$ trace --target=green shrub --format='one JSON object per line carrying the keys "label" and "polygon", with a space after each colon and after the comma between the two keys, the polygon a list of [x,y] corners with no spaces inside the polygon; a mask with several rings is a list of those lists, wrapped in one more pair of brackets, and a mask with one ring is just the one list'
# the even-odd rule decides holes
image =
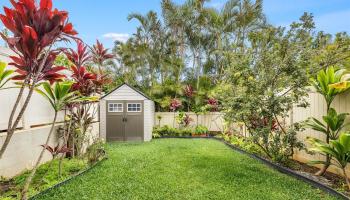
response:
{"label": "green shrub", "polygon": [[153,132],[153,138],[158,138],[164,136],[190,136],[192,134],[193,130],[189,128],[178,129],[170,127],[166,125],[165,126],[159,127],[154,127]]}
{"label": "green shrub", "polygon": [[85,156],[87,157],[88,162],[90,165],[94,164],[100,160],[104,157],[106,153],[105,148],[105,144],[103,140],[101,139],[97,139],[87,148]]}
{"label": "green shrub", "polygon": [[194,131],[195,136],[196,135],[201,135],[210,133],[209,132],[209,131],[207,127],[202,125],[198,125],[198,127],[197,125]]}

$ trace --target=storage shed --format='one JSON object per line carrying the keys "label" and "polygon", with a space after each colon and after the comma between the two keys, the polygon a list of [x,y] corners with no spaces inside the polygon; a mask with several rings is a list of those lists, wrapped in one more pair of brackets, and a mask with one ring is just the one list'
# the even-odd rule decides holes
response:
{"label": "storage shed", "polygon": [[154,123],[155,106],[152,100],[144,94],[135,88],[125,83],[102,97],[100,103],[100,131],[101,137],[108,141],[150,141],[152,138],[152,131]]}

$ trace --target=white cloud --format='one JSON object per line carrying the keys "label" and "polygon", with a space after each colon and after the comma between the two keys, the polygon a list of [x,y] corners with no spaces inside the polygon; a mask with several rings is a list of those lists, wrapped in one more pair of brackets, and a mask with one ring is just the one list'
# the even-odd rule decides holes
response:
{"label": "white cloud", "polygon": [[129,34],[123,33],[107,33],[102,36],[105,38],[110,39],[114,41],[126,42],[130,36]]}

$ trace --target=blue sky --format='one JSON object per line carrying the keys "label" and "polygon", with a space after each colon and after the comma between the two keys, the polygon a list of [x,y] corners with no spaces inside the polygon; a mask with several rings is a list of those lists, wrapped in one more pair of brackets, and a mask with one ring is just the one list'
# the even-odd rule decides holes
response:
{"label": "blue sky", "polygon": [[[135,20],[130,22],[127,19],[128,14],[135,12],[143,14],[147,13],[149,10],[160,11],[160,0],[53,0],[55,7],[69,11],[71,20],[75,26],[79,33],[81,38],[89,44],[95,43],[96,38],[100,40],[108,47],[112,47],[113,43],[113,39],[117,38],[123,40],[134,32],[138,24]],[[269,22],[275,25],[280,25],[285,26],[296,20],[306,11],[314,14],[317,28],[333,34],[337,32],[344,31],[350,32],[350,0],[264,0],[264,10]],[[219,9],[226,0],[211,0],[208,4]],[[0,6],[9,6],[9,0],[0,0]],[[184,0],[174,0],[178,3],[184,2]],[[3,27],[1,23],[0,27]]]}

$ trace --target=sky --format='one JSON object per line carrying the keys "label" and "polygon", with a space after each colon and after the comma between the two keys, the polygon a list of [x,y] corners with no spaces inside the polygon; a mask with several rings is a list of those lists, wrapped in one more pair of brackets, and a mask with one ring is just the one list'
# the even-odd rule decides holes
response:
{"label": "sky", "polygon": [[[137,21],[128,21],[127,16],[131,13],[135,13],[146,14],[148,11],[153,10],[160,13],[160,0],[53,0],[54,6],[62,10],[66,10],[69,12],[70,20],[74,25],[80,36],[87,44],[91,45],[98,39],[111,49],[114,40],[118,40],[125,41],[128,37],[134,33],[138,25]],[[343,31],[350,32],[350,0],[264,0],[264,11],[269,22],[274,25],[288,26],[292,22],[297,20],[304,12],[308,12],[314,14],[317,29],[333,34]],[[212,0],[207,3],[208,6],[212,6],[218,9],[220,9],[226,0]],[[0,0],[0,6],[10,6],[9,0]],[[186,0],[174,0],[176,3],[181,3]],[[0,28],[4,28],[1,23]],[[0,13],[3,13],[2,8]]]}

